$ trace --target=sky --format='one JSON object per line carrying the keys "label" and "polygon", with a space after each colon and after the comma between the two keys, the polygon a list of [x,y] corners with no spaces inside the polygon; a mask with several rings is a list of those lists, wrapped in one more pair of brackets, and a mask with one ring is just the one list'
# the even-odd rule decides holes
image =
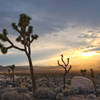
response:
{"label": "sky", "polygon": [[[70,64],[74,65],[83,66],[99,66],[100,50],[100,0],[0,0],[0,31],[2,34],[2,30],[5,28],[8,30],[10,38],[11,38],[14,43],[15,43],[14,39],[18,34],[12,29],[11,24],[13,22],[18,22],[19,16],[22,13],[29,15],[32,19],[30,24],[34,26],[34,33],[38,34],[39,36],[38,40],[34,41],[32,45],[32,60],[34,65],[38,65],[40,66],[42,65],[47,66],[51,65],[53,66],[57,65],[57,60],[60,60],[60,55],[64,53],[65,61],[69,56],[70,60]],[[13,50],[9,50],[8,54],[4,55],[0,53],[0,65],[7,65],[11,64],[22,65],[28,65],[27,56],[26,58],[25,54],[19,51],[12,49]],[[15,44],[19,46],[21,45],[19,44]]]}

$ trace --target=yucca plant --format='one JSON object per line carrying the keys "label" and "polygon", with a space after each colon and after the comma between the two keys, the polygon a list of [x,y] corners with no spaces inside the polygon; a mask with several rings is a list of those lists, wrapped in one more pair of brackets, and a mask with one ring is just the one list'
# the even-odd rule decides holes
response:
{"label": "yucca plant", "polygon": [[62,53],[61,58],[61,60],[63,64],[60,64],[59,59],[58,62],[58,66],[60,66],[64,69],[63,80],[63,88],[65,89],[66,76],[70,71],[72,67],[73,66],[69,65],[69,58],[67,58],[67,62],[64,61],[64,58]]}
{"label": "yucca plant", "polygon": [[[17,42],[20,43],[21,43],[22,47],[20,45],[20,47],[15,45],[8,36],[8,33],[6,29],[3,29],[2,34],[0,34],[0,40],[3,42],[1,43],[0,44],[0,48],[2,53],[6,54],[8,50],[12,49],[13,48],[24,52],[26,55],[28,59],[30,69],[32,84],[32,89],[33,93],[34,93],[36,89],[36,85],[35,80],[34,71],[32,62],[31,53],[31,45],[34,40],[37,40],[38,36],[37,34],[33,34],[33,28],[30,24],[30,21],[31,19],[28,15],[24,14],[20,14],[19,20],[17,25],[15,22],[13,23],[12,24],[13,29],[16,31],[17,31],[18,35],[16,39]],[[2,44],[4,42],[8,42],[9,44],[9,46],[5,46]]]}

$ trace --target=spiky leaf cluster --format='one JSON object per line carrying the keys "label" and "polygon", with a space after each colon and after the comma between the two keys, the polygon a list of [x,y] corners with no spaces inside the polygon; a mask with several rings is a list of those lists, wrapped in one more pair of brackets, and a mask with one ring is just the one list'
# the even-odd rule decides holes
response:
{"label": "spiky leaf cluster", "polygon": [[16,39],[17,42],[20,42],[21,40],[21,36],[18,36]]}
{"label": "spiky leaf cluster", "polygon": [[10,69],[13,70],[15,69],[15,65],[13,65],[9,66]]}
{"label": "spiky leaf cluster", "polygon": [[4,45],[0,43],[0,50],[3,46]]}
{"label": "spiky leaf cluster", "polygon": [[34,27],[30,26],[28,28],[28,33],[32,34],[31,33],[33,32],[33,28]]}
{"label": "spiky leaf cluster", "polygon": [[14,28],[16,31],[17,27],[16,23],[12,23],[13,30]]}
{"label": "spiky leaf cluster", "polygon": [[0,48],[2,53],[5,54],[7,53],[8,49],[7,48],[3,46],[4,45],[0,43]]}
{"label": "spiky leaf cluster", "polygon": [[5,34],[0,34],[0,40],[4,42],[8,41],[7,40],[7,38]]}
{"label": "spiky leaf cluster", "polygon": [[[8,33],[6,29],[3,29],[2,34],[0,34],[0,40],[3,42],[7,42],[8,40],[7,35]],[[2,53],[5,54],[7,53],[8,49],[9,48],[6,48],[1,42],[0,44],[0,48]]]}
{"label": "spiky leaf cluster", "polygon": [[18,26],[23,27],[24,27],[28,26],[31,19],[30,17],[25,14],[21,14],[20,17],[19,21]]}
{"label": "spiky leaf cluster", "polygon": [[8,33],[6,29],[3,29],[3,33],[5,37],[6,37]]}
{"label": "spiky leaf cluster", "polygon": [[8,49],[6,47],[2,47],[1,50],[2,53],[5,54],[7,53]]}
{"label": "spiky leaf cluster", "polygon": [[39,37],[37,36],[39,35],[35,34],[30,37],[34,40],[35,40]]}
{"label": "spiky leaf cluster", "polygon": [[[36,40],[38,37],[38,35],[36,34],[32,34],[33,30],[33,28],[30,24],[29,26],[31,18],[25,14],[21,14],[19,19],[18,26],[16,23],[12,23],[12,27],[19,33],[19,35],[16,39],[17,42],[19,42],[24,45],[28,46],[34,41],[32,40]],[[19,29],[20,29],[20,30],[19,31]]]}

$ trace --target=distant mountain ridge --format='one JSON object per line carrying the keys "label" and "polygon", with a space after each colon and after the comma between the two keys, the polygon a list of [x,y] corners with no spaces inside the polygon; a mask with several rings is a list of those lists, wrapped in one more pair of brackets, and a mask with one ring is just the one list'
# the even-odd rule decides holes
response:
{"label": "distant mountain ridge", "polygon": [[[24,66],[26,67],[22,66],[16,66],[16,69],[14,70],[19,71],[28,70],[28,67]],[[0,72],[3,71],[8,71],[8,66],[4,66],[0,65]]]}
{"label": "distant mountain ridge", "polygon": [[[36,71],[41,71],[39,72],[46,71],[54,71],[59,69],[59,67],[55,66],[35,66],[34,69]],[[29,69],[29,67],[27,66],[16,66],[15,70],[18,71],[28,71]],[[4,66],[0,65],[0,72],[7,71],[8,71],[8,66]]]}

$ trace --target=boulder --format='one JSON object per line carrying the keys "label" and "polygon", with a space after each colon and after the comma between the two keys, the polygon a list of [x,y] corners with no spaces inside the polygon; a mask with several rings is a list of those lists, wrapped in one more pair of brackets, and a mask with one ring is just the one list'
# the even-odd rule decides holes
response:
{"label": "boulder", "polygon": [[88,100],[97,100],[96,95],[95,94],[91,94],[86,97],[87,99]]}
{"label": "boulder", "polygon": [[75,96],[70,96],[65,100],[87,100],[86,97],[85,99],[83,95],[77,95]]}
{"label": "boulder", "polygon": [[35,96],[40,99],[48,99],[48,98],[53,100],[57,97],[56,96],[55,92],[54,92],[48,88],[46,88],[40,87],[42,88],[38,88],[36,91]]}
{"label": "boulder", "polygon": [[73,89],[77,89],[81,91],[79,92],[92,92],[96,89],[94,89],[94,85],[92,81],[92,80],[89,79],[85,77],[81,76],[76,76],[72,78],[71,82],[71,86]]}
{"label": "boulder", "polygon": [[58,87],[54,89],[54,91],[56,94],[60,92],[62,92],[62,88]]}
{"label": "boulder", "polygon": [[54,100],[56,99],[56,93],[54,91],[50,90],[48,93],[48,95],[49,99]]}
{"label": "boulder", "polygon": [[14,91],[8,92],[8,91],[4,93],[1,95],[1,100],[32,100],[32,99],[29,94],[19,94],[18,92]]}
{"label": "boulder", "polygon": [[28,93],[29,92],[27,88],[15,88],[15,90],[19,93]]}
{"label": "boulder", "polygon": [[58,93],[56,96],[56,100],[63,100],[64,95],[62,94],[64,93]]}
{"label": "boulder", "polygon": [[5,89],[0,89],[0,100],[1,100],[1,97],[3,93],[8,92],[17,91],[13,88],[3,88]]}
{"label": "boulder", "polygon": [[65,96],[67,96],[79,94],[79,90],[78,89],[74,89],[70,88],[71,89],[67,89],[63,90],[64,97]]}
{"label": "boulder", "polygon": [[35,94],[37,98],[44,98],[42,99],[48,98],[48,93],[49,89],[47,88],[41,88],[43,87],[37,89]]}

